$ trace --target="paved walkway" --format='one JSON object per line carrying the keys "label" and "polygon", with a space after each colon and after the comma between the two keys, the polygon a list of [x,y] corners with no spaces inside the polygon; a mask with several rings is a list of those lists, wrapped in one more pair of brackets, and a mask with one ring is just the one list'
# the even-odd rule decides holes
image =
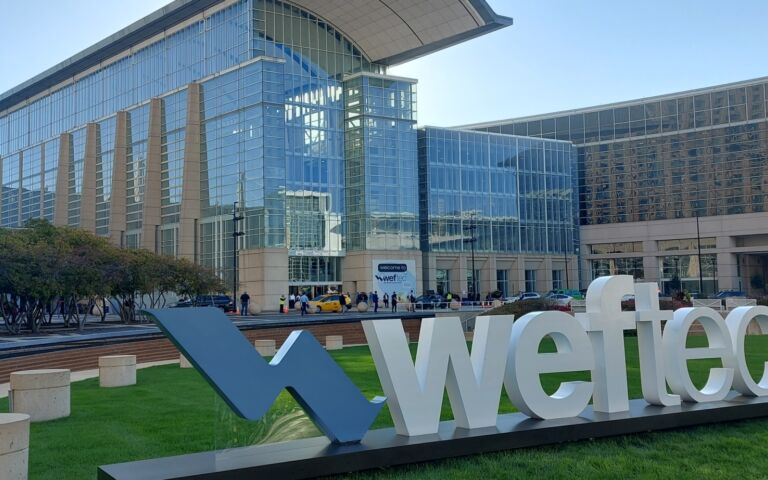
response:
{"label": "paved walkway", "polygon": [[[154,323],[133,324],[127,325],[120,323],[94,323],[86,324],[85,330],[79,332],[75,330],[56,330],[36,335],[26,334],[15,336],[3,335],[0,329],[0,353],[15,350],[20,348],[43,347],[99,340],[116,339],[132,337],[157,335],[161,333]],[[291,326],[295,324],[315,324],[359,321],[364,319],[379,318],[407,318],[411,317],[420,318],[434,315],[434,311],[428,310],[424,312],[399,312],[395,313],[381,309],[378,313],[366,312],[367,313],[349,312],[343,314],[333,313],[314,314],[303,316],[296,312],[286,314],[272,313],[266,313],[255,316],[246,316],[228,315],[235,325],[242,328],[264,328],[286,326]],[[438,312],[443,312],[451,310],[438,310]]]}
{"label": "paved walkway", "polygon": [[[93,378],[99,378],[99,369],[91,369],[87,370],[71,372],[71,382],[75,382]],[[178,364],[180,360],[166,360],[164,361],[160,361],[137,364],[137,368],[140,369],[163,365],[174,364]],[[0,386],[0,398],[7,398],[10,387],[10,383],[2,383]]]}

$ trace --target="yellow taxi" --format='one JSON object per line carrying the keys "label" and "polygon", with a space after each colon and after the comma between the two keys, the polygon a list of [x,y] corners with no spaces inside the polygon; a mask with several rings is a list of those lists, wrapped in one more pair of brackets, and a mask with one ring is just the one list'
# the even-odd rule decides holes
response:
{"label": "yellow taxi", "polygon": [[[340,302],[340,294],[328,294],[326,295],[321,295],[314,298],[309,302],[309,310],[316,313],[329,312],[342,312],[342,306]],[[350,305],[351,301],[348,296],[344,295],[346,305]]]}

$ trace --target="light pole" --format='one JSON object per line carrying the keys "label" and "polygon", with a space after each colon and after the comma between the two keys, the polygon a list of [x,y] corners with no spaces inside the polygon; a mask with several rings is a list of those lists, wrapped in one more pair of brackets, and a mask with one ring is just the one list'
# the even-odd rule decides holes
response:
{"label": "light pole", "polygon": [[232,219],[233,223],[233,231],[232,235],[233,239],[233,255],[232,259],[233,265],[233,301],[236,307],[237,305],[237,296],[236,296],[238,284],[238,273],[237,269],[238,265],[237,246],[237,237],[244,235],[244,232],[238,230],[238,222],[242,221],[245,217],[237,215],[237,207],[238,203],[236,200],[233,205]]}
{"label": "light pole", "polygon": [[699,215],[696,216],[697,236],[698,259],[699,267],[699,296],[700,294],[702,299],[704,294],[703,289],[703,268],[701,250],[701,240],[699,224]]}
{"label": "light pole", "polygon": [[471,247],[472,278],[472,301],[474,301],[476,297],[477,291],[476,277],[475,260],[475,250],[474,246],[477,240],[473,232],[478,228],[474,222],[472,224],[464,226],[463,229],[471,233],[470,238],[464,239],[463,242],[466,243],[470,243]]}

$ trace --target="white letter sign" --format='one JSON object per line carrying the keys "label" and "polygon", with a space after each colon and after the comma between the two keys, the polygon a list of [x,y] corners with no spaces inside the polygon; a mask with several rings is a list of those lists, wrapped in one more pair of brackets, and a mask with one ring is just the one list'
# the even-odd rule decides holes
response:
{"label": "white letter sign", "polygon": [[[662,342],[667,372],[667,380],[673,392],[679,395],[685,402],[709,402],[723,400],[730,390],[734,375],[735,360],[729,331],[720,314],[708,307],[698,307],[696,308],[682,308],[675,311],[672,320],[667,322]],[[697,389],[691,380],[687,365],[687,360],[703,359],[720,358],[724,368],[712,368],[703,390]],[[709,343],[709,347],[697,348],[686,348],[687,334],[694,321],[698,321],[703,327]]]}
{"label": "white letter sign", "polygon": [[752,319],[756,321],[762,334],[768,334],[768,306],[755,306],[751,307],[738,307],[731,312],[725,320],[730,333],[736,361],[736,365],[733,383],[733,388],[745,396],[768,396],[768,362],[765,363],[761,380],[757,384],[753,379],[747,367],[744,344],[748,326]]}
{"label": "white letter sign", "polygon": [[624,295],[635,293],[632,276],[626,275],[599,277],[590,284],[586,297],[586,313],[575,315],[589,335],[594,353],[594,369],[591,374],[594,385],[593,405],[595,411],[609,413],[620,412],[629,410],[629,404],[623,331],[635,329],[634,312],[621,312],[621,300]]}
{"label": "white letter sign", "polygon": [[489,317],[478,317],[470,359],[460,319],[456,317],[422,319],[415,369],[400,320],[367,320],[362,323],[397,432],[407,436],[437,433],[444,391],[447,391],[457,426],[463,428],[492,427],[496,424],[510,334],[514,316],[504,315]]}

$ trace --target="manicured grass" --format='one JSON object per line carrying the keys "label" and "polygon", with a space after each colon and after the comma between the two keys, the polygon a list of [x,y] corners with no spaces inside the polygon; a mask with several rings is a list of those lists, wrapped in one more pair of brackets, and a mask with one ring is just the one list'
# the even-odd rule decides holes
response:
{"label": "manicured grass", "polygon": [[[139,370],[137,386],[111,389],[99,389],[97,379],[74,383],[72,387],[72,414],[69,418],[31,425],[30,479],[93,479],[99,465],[319,435],[288,394],[281,395],[264,421],[246,422],[235,417],[196,371],[170,365]],[[691,478],[764,477],[768,471],[768,419],[662,433],[656,433],[470,457],[429,464],[390,469],[380,472],[350,475],[346,478],[400,479],[405,478],[520,478],[533,476],[545,478],[578,477],[668,477]],[[367,347],[353,347],[331,353],[368,398],[383,394]],[[641,397],[636,338],[626,338],[630,397]],[[748,359],[755,376],[768,358],[768,336],[748,337]],[[546,390],[553,392],[562,379],[589,378],[586,372],[566,375],[546,375],[543,380]],[[698,361],[691,364],[695,384],[702,386],[709,368],[718,362]],[[392,426],[386,405],[372,428]],[[502,394],[500,413],[515,411],[506,396]],[[444,397],[442,419],[452,419],[448,400]],[[691,344],[705,345],[705,337],[692,337]],[[7,399],[0,400],[0,411],[7,411]],[[544,343],[541,348],[551,350],[551,344]]]}

